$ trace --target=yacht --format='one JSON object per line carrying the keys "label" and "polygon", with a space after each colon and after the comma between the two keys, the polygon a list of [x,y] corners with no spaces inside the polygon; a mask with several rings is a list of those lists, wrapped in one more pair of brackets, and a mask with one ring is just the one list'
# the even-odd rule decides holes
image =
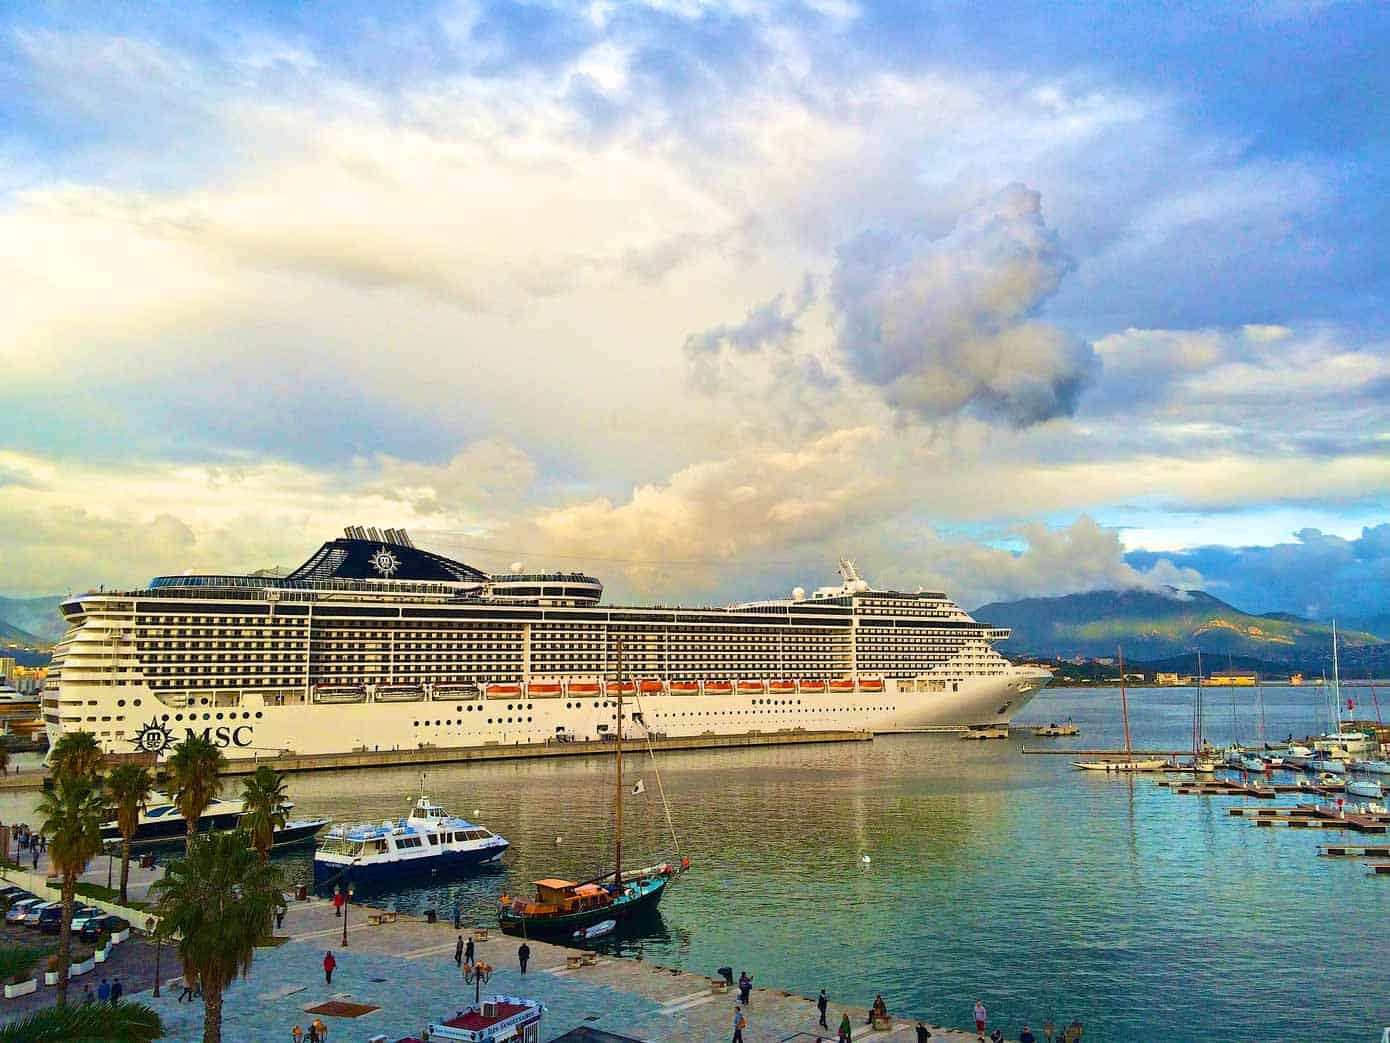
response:
{"label": "yacht", "polygon": [[453,872],[497,863],[508,848],[508,841],[479,825],[452,816],[422,793],[407,817],[393,822],[389,819],[379,824],[337,825],[329,830],[314,856],[314,878],[316,884],[377,881],[411,874]]}

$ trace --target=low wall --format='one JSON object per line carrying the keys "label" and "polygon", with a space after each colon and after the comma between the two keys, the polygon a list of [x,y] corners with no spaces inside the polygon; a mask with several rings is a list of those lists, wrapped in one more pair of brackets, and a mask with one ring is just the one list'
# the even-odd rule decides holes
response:
{"label": "low wall", "polygon": [[[62,897],[60,886],[52,885],[44,875],[21,870],[0,867],[0,878],[48,901],[60,901]],[[132,927],[143,932],[149,919],[154,919],[158,925],[158,918],[143,910],[126,907],[110,901],[78,895],[74,904],[87,904],[111,914],[123,917],[131,923]]]}

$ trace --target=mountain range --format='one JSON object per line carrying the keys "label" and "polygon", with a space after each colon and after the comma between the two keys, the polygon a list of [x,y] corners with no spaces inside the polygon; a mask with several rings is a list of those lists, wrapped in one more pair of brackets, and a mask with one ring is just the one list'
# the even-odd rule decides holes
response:
{"label": "mountain range", "polygon": [[[1203,591],[1159,590],[1112,590],[986,604],[972,613],[978,620],[1013,629],[1010,639],[997,647],[1010,656],[1113,658],[1121,645],[1127,661],[1154,667],[1157,663],[1192,672],[1198,649],[1207,659],[1206,672],[1237,665],[1269,672],[1301,671],[1314,674],[1332,668],[1332,625],[1287,613],[1249,614]],[[1367,630],[1338,627],[1339,647],[1343,676],[1390,669],[1390,641]]]}
{"label": "mountain range", "polygon": [[23,598],[12,598],[0,597],[0,644],[14,643],[39,648],[46,648],[61,637],[66,627],[58,608],[64,596],[52,595],[43,597]]}

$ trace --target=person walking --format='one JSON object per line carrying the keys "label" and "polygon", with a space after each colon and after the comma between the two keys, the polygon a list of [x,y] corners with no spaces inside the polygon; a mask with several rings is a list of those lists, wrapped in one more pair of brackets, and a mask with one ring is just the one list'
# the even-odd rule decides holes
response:
{"label": "person walking", "polygon": [[291,1034],[293,1043],[302,1043],[304,1032],[300,1025],[294,1024]]}
{"label": "person walking", "polygon": [[284,918],[288,907],[284,904],[280,904],[276,909],[275,918],[276,929],[282,929]]}
{"label": "person walking", "polygon": [[736,1004],[733,1022],[733,1034],[731,1043],[744,1043],[743,1031],[747,1026],[746,1018],[740,1005]]}
{"label": "person walking", "polygon": [[464,953],[464,962],[472,965],[475,961],[475,947],[474,938],[470,936],[465,946]]}
{"label": "person walking", "polygon": [[847,1012],[842,1012],[842,1019],[838,1028],[837,1043],[852,1043],[852,1028],[851,1021]]}
{"label": "person walking", "polygon": [[97,1000],[102,1003],[107,1003],[110,999],[111,991],[111,987],[108,979],[103,978],[97,990]]}
{"label": "person walking", "polygon": [[1084,1033],[1084,1029],[1082,1024],[1078,1019],[1074,1019],[1072,1023],[1068,1025],[1063,1034],[1064,1043],[1077,1043],[1082,1037]]}
{"label": "person walking", "polygon": [[739,983],[740,1003],[745,1007],[749,1005],[751,994],[752,984],[752,980],[745,970],[740,973]]}
{"label": "person walking", "polygon": [[94,997],[91,988],[89,984],[85,984],[84,987],[82,1002],[85,1005],[90,1004],[94,1002]]}
{"label": "person walking", "polygon": [[313,1029],[317,1035],[320,1043],[327,1043],[329,1033],[328,1026],[323,1022],[321,1018],[316,1016],[312,1024]]}
{"label": "person walking", "polygon": [[323,967],[325,974],[326,984],[331,985],[332,975],[337,965],[337,961],[331,951],[327,951],[323,960]]}
{"label": "person walking", "polygon": [[112,982],[110,994],[110,1000],[113,1005],[117,1004],[121,1001],[123,993],[123,986],[118,976]]}
{"label": "person walking", "polygon": [[1019,1037],[1019,1043],[1036,1043],[1036,1038],[1028,1025],[1024,1025]]}
{"label": "person walking", "polygon": [[928,1043],[932,1036],[932,1034],[926,1024],[919,1021],[916,1025],[916,1039],[917,1043]]}
{"label": "person walking", "polygon": [[341,918],[343,908],[347,899],[340,889],[335,891],[332,901],[335,909],[335,918]]}
{"label": "person walking", "polygon": [[826,990],[823,988],[820,992],[817,1002],[819,1014],[819,1026],[828,1029],[827,1016],[828,998]]}
{"label": "person walking", "polygon": [[990,1035],[990,1043],[1004,1043],[1004,1037],[1001,1029],[996,1027]]}
{"label": "person walking", "polygon": [[191,999],[193,995],[193,987],[186,976],[182,979],[182,988],[180,993],[175,1001],[180,1003]]}
{"label": "person walking", "polygon": [[461,934],[459,934],[456,943],[454,958],[457,966],[461,969],[463,961],[464,949],[464,942]]}
{"label": "person walking", "polygon": [[973,1014],[977,1035],[979,1040],[984,1040],[987,1021],[987,1011],[982,1001],[977,999],[973,1010]]}
{"label": "person walking", "polygon": [[529,945],[524,940],[518,950],[518,958],[521,974],[525,976],[531,952]]}
{"label": "person walking", "polygon": [[1054,1043],[1055,1025],[1051,1017],[1049,1015],[1042,1024],[1042,1029],[1046,1039],[1046,1043]]}

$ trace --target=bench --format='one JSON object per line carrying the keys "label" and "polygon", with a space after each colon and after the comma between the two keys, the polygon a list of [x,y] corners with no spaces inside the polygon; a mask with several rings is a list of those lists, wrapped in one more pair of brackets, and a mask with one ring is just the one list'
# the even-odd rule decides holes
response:
{"label": "bench", "polygon": [[582,966],[596,966],[597,962],[597,953],[587,952],[586,953],[582,953],[580,957]]}
{"label": "bench", "polygon": [[566,955],[566,969],[571,970],[577,969],[581,967],[583,962],[583,956],[580,954]]}
{"label": "bench", "polygon": [[480,926],[474,928],[473,934],[476,941],[480,942],[487,941],[489,936],[489,928]]}
{"label": "bench", "polygon": [[729,983],[722,979],[711,979],[711,992],[714,994],[726,994],[729,990]]}
{"label": "bench", "polygon": [[379,925],[397,922],[398,914],[393,911],[385,911],[368,914],[367,921],[369,925]]}
{"label": "bench", "polygon": [[892,1030],[892,1020],[891,1016],[876,1016],[872,1018],[872,1030],[876,1032],[886,1032]]}

